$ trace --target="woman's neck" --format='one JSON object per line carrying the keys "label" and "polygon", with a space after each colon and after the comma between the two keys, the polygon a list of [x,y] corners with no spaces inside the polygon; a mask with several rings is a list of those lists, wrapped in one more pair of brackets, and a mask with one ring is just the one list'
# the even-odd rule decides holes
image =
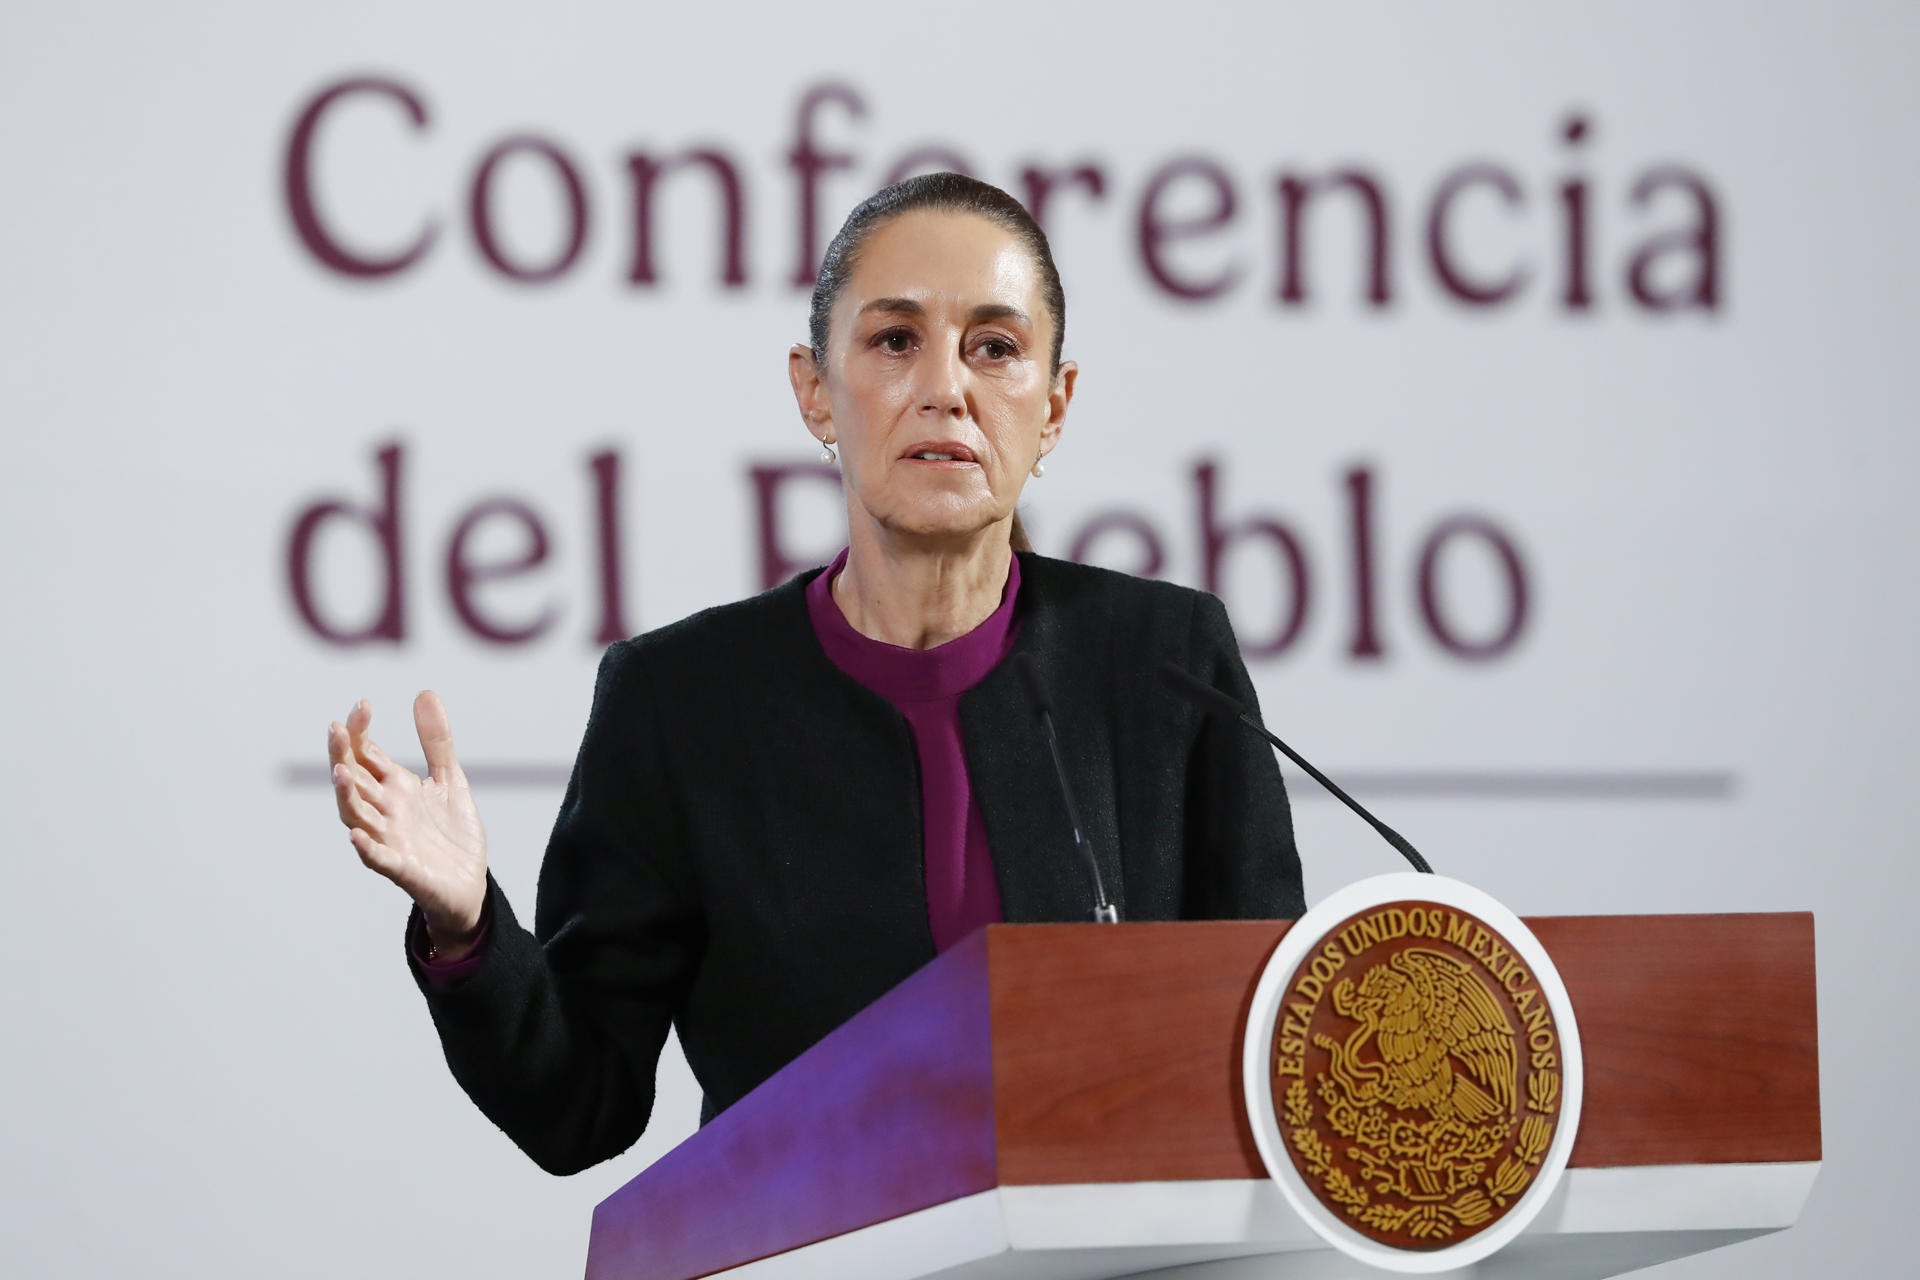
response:
{"label": "woman's neck", "polygon": [[1001,523],[962,543],[947,543],[931,547],[875,527],[853,531],[846,565],[832,585],[832,597],[849,624],[866,637],[903,648],[931,649],[973,631],[999,608],[1007,581],[1011,556],[1007,525]]}

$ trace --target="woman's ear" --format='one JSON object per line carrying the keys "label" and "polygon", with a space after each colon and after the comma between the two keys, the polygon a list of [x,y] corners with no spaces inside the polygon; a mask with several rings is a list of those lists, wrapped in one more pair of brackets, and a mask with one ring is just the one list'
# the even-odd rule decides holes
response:
{"label": "woman's ear", "polygon": [[789,376],[797,407],[809,432],[823,443],[833,442],[834,434],[830,404],[824,385],[824,380],[809,346],[796,343],[789,350]]}
{"label": "woman's ear", "polygon": [[1064,361],[1053,381],[1048,400],[1048,417],[1042,431],[1040,453],[1043,458],[1056,446],[1074,391],[1077,378],[1077,365],[1071,361]]}

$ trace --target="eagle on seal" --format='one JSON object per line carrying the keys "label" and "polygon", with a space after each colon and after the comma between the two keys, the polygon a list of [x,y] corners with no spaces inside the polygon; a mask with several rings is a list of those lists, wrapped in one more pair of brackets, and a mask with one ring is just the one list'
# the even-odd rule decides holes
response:
{"label": "eagle on seal", "polygon": [[[1330,1071],[1359,1107],[1381,1103],[1400,1109],[1425,1109],[1431,1118],[1477,1124],[1515,1110],[1518,1076],[1515,1033],[1486,986],[1466,963],[1432,949],[1408,948],[1366,972],[1356,989],[1351,979],[1342,980],[1332,993],[1335,1013],[1361,1023],[1342,1043],[1321,1034],[1315,1041],[1331,1053]],[[1378,1059],[1364,1061],[1359,1054],[1370,1038],[1377,1044]]]}

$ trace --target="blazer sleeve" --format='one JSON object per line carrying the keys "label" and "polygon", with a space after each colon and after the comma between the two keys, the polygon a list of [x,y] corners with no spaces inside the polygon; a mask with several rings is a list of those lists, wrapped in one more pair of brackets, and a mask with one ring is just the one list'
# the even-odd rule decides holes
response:
{"label": "blazer sleeve", "polygon": [[[1185,892],[1182,916],[1200,919],[1258,918],[1297,919],[1305,910],[1301,865],[1295,843],[1288,800],[1277,762],[1268,744],[1242,724],[1200,712],[1200,722],[1188,764]],[[1259,715],[1257,696],[1238,649],[1224,604],[1212,594],[1199,593],[1193,615],[1188,670]]]}
{"label": "blazer sleeve", "polygon": [[651,1115],[657,1058],[692,980],[704,940],[702,921],[658,715],[639,650],[631,640],[611,647],[600,664],[589,722],[542,865],[533,931],[520,923],[490,874],[486,907],[489,935],[478,967],[454,985],[436,986],[411,964],[454,1076],[479,1108],[547,1172],[570,1174],[621,1153],[641,1135]]}

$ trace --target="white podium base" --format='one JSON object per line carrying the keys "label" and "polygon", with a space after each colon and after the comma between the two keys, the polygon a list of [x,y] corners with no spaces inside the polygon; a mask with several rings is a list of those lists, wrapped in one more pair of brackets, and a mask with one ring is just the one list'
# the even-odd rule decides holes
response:
{"label": "white podium base", "polygon": [[[1224,1181],[1001,1187],[721,1272],[741,1280],[1090,1280],[1150,1274],[1165,1280],[1345,1280],[1384,1274],[1329,1247],[1292,1213],[1275,1185],[1265,1179]],[[1597,1280],[1786,1228],[1796,1220],[1821,1166],[1811,1163],[1568,1168],[1552,1198],[1520,1237],[1495,1255],[1464,1269],[1431,1274],[1440,1280]]]}

